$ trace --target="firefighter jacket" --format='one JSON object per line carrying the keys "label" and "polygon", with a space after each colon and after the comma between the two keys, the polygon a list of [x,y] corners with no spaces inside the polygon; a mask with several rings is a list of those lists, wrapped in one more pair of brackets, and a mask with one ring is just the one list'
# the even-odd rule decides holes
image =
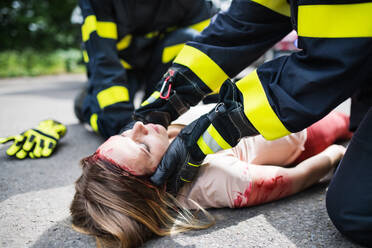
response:
{"label": "firefighter jacket", "polygon": [[[81,28],[83,44],[83,56],[87,66],[89,82],[88,94],[83,103],[84,121],[90,124],[93,129],[107,137],[116,133],[129,120],[134,109],[133,104],[134,93],[139,90],[141,76],[157,72],[154,68],[149,69],[150,65],[169,66],[186,41],[197,34],[209,24],[209,19],[216,11],[211,2],[204,0],[176,0],[172,1],[162,0],[145,1],[137,0],[109,0],[105,1],[93,0],[79,0],[79,5],[82,11],[84,21]],[[173,40],[168,39],[166,44],[160,45],[170,33],[174,33],[183,28],[183,32],[178,32]],[[162,47],[158,61],[154,61],[155,54],[154,49]],[[159,80],[166,69],[159,74],[157,80]]]}
{"label": "firefighter jacket", "polygon": [[[372,82],[372,51],[372,2],[360,0],[288,0],[237,0],[232,2],[228,10],[220,13],[213,18],[210,25],[195,39],[187,43],[174,60],[173,70],[180,71],[189,78],[193,79],[194,91],[202,91],[204,95],[222,87],[220,93],[220,103],[216,108],[214,114],[210,113],[202,125],[203,130],[194,130],[189,139],[194,145],[188,148],[196,159],[202,160],[205,155],[235,146],[242,137],[260,133],[269,141],[301,130],[320,119],[360,88]],[[260,66],[255,70],[235,83],[230,80],[293,29],[298,32],[298,46],[301,50],[290,55],[277,58]]]}

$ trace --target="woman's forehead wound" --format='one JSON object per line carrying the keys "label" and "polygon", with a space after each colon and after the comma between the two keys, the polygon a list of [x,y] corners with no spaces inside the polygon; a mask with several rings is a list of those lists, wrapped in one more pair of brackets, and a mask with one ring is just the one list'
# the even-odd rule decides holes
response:
{"label": "woman's forehead wound", "polygon": [[[120,149],[120,148],[116,146],[121,144],[117,142],[117,138],[113,138],[116,136],[114,136],[105,142],[97,149],[96,154],[99,158],[112,164],[134,175],[139,174],[123,161],[123,158],[125,158],[125,154],[122,153],[126,151],[124,151]],[[134,152],[132,145],[128,145],[124,147],[129,153],[127,154],[135,154],[135,150]],[[125,141],[124,144],[126,143]]]}

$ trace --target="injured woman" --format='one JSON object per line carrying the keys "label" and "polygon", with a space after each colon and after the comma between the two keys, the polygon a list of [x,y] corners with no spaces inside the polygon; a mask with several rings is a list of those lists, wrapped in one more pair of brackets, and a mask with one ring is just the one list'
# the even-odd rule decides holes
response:
{"label": "injured woman", "polygon": [[[319,182],[332,173],[345,152],[344,146],[334,144],[335,141],[350,139],[352,134],[348,131],[349,117],[340,113],[332,112],[321,120],[304,130],[273,141],[267,141],[261,136],[243,138],[237,146],[231,149],[208,155],[204,161],[196,179],[191,183],[185,184],[175,197],[167,192],[166,186],[158,187],[152,184],[149,178],[157,167],[170,143],[184,127],[205,112],[209,111],[210,106],[196,106],[166,129],[161,125],[137,123],[131,129],[110,138],[100,146],[94,154],[81,160],[82,174],[76,182],[76,192],[70,208],[73,227],[77,231],[96,237],[98,247],[136,247],[155,236],[163,236],[194,229],[204,229],[214,224],[214,218],[204,209],[209,208],[240,208],[262,204],[295,194]],[[199,218],[194,210],[201,210],[207,218]]]}

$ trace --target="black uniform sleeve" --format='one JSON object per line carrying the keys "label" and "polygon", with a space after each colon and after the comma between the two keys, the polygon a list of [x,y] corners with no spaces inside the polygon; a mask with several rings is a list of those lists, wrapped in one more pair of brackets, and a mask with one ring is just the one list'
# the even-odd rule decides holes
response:
{"label": "black uniform sleeve", "polygon": [[[226,11],[219,12],[212,20],[210,25],[193,41],[187,43],[187,45],[197,49],[209,57],[230,77],[235,76],[254,61],[292,30],[291,24],[289,16],[290,8],[286,1],[277,1],[282,3],[276,7],[276,11],[252,1],[242,0],[232,1],[230,8]],[[182,53],[175,62],[182,64],[190,55],[183,58]],[[199,66],[196,62],[193,67]],[[185,66],[189,66],[186,61]],[[219,85],[223,84],[223,80]]]}
{"label": "black uniform sleeve", "polygon": [[[296,22],[299,37],[298,46],[302,51],[295,53],[288,57],[282,57],[260,66],[257,71],[236,83],[244,99],[245,114],[258,131],[266,137],[271,139],[283,136],[290,132],[298,132],[320,119],[350,96],[364,84],[371,82],[372,77],[369,69],[372,64],[372,33],[371,24],[367,21],[372,7],[372,3],[356,3],[346,4],[342,3],[338,4],[313,4],[299,5],[294,14],[298,16]],[[269,115],[264,110],[272,109]],[[263,89],[255,91],[251,88],[259,89]],[[277,126],[271,124],[276,122]]]}
{"label": "black uniform sleeve", "polygon": [[91,75],[90,79],[94,85],[103,85],[107,83],[122,83],[126,81],[126,72],[119,59],[116,46],[118,37],[117,30],[117,25],[115,21],[115,17],[113,16],[112,1],[98,1],[80,0],[79,3],[82,10],[84,21],[82,28],[82,36],[84,44],[88,54],[89,60],[88,65]]}

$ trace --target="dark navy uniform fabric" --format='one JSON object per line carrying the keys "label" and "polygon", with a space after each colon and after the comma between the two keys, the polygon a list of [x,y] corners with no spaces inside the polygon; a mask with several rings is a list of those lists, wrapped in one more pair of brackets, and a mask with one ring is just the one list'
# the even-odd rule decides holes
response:
{"label": "dark navy uniform fabric", "polygon": [[83,56],[87,66],[89,83],[87,95],[84,99],[82,113],[84,121],[90,124],[95,131],[106,137],[116,134],[129,120],[134,109],[133,102],[134,95],[141,87],[145,89],[147,95],[153,91],[154,87],[171,63],[183,43],[192,39],[209,23],[208,19],[217,11],[209,1],[203,0],[178,0],[174,1],[160,0],[147,1],[133,0],[112,0],[108,1],[90,0],[80,0],[79,3],[84,19],[82,27],[82,36],[84,44]]}
{"label": "dark navy uniform fabric", "polygon": [[332,180],[327,193],[326,204],[329,215],[335,226],[344,234],[353,240],[357,241],[362,244],[372,248],[372,109],[371,107],[355,133],[341,162]]}
{"label": "dark navy uniform fabric", "polygon": [[366,83],[365,85],[357,90],[351,98],[351,107],[350,126],[350,130],[354,132],[357,128],[367,112],[368,112],[369,108],[372,107],[372,83]]}
{"label": "dark navy uniform fabric", "polygon": [[[241,137],[260,134],[267,139],[275,139],[302,130],[323,117],[338,105],[359,91],[370,101],[372,95],[364,90],[372,84],[372,1],[359,0],[234,0],[227,11],[221,12],[214,17],[210,25],[192,41],[188,42],[175,59],[172,67],[174,71],[184,75],[184,85],[194,85],[186,98],[187,93],[183,92],[183,99],[194,99],[198,97],[197,92],[204,96],[220,88],[220,105],[207,116],[213,116],[213,111],[221,114],[215,118],[205,119],[211,123],[200,127],[204,130],[195,129],[185,141],[189,150],[198,161],[202,160],[206,155],[235,146]],[[360,135],[355,136],[337,174],[328,198],[330,215],[339,229],[358,242],[370,245],[372,234],[371,222],[372,214],[371,192],[372,158],[372,117],[371,111],[359,129]],[[230,80],[293,29],[297,31],[299,51],[287,56],[280,57],[264,64],[235,83]],[[364,110],[357,108],[362,116]],[[345,197],[343,192],[347,192],[349,196]],[[194,100],[188,104],[195,104]]]}
{"label": "dark navy uniform fabric", "polygon": [[[270,106],[287,130],[291,132],[299,131],[320,119],[332,109],[349,97],[366,81],[372,81],[372,76],[368,69],[372,64],[372,43],[371,32],[357,32],[353,33],[349,30],[343,31],[342,23],[336,26],[337,30],[332,33],[333,25],[344,18],[348,18],[346,11],[354,11],[356,16],[359,9],[353,7],[358,5],[362,9],[364,4],[370,5],[370,1],[303,1],[276,1],[288,6],[288,16],[278,12],[281,8],[271,9],[260,4],[271,1],[258,1],[239,0],[233,1],[228,11],[218,14],[213,22],[195,41],[188,42],[187,45],[196,48],[210,58],[231,78],[260,56],[268,49],[294,28],[299,33],[298,47],[303,50],[286,57],[282,57],[258,67],[257,72],[258,78]],[[333,16],[324,15],[319,17],[324,18],[324,25],[315,26],[311,30],[311,24],[316,22],[311,17],[312,13],[314,19],[320,16],[315,14],[325,5],[331,11],[333,6],[344,8],[337,20],[332,20]],[[371,24],[359,23],[367,26],[366,29],[370,28]],[[254,123],[262,121],[255,117]],[[362,27],[353,27],[357,29]]]}

